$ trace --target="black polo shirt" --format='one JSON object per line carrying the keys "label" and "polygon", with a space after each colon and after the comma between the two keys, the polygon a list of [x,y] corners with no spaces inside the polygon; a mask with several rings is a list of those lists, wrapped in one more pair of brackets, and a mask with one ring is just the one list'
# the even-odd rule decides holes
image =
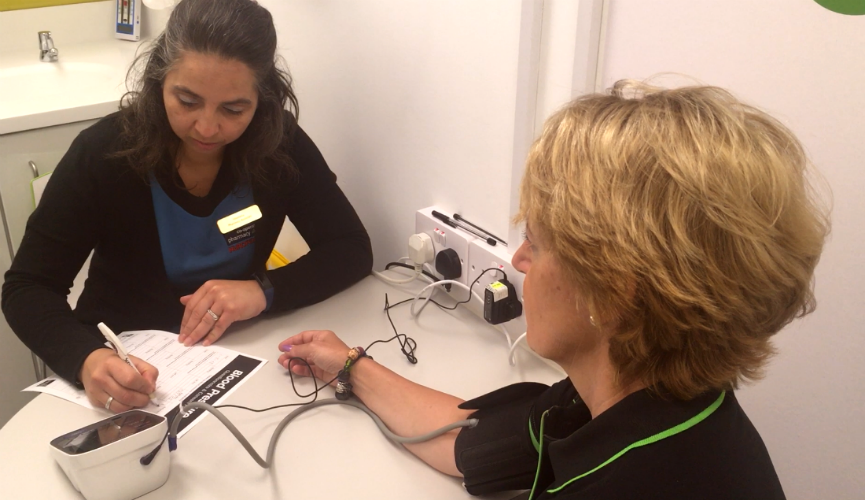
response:
{"label": "black polo shirt", "polygon": [[464,475],[465,488],[473,495],[512,490],[528,490],[516,497],[522,499],[618,499],[781,500],[785,496],[763,441],[731,392],[710,392],[688,401],[661,398],[646,390],[633,393],[594,419],[569,380],[565,379],[550,387],[534,383],[515,384],[464,403],[460,408],[477,410],[473,416],[479,419],[477,427],[463,429],[456,440],[455,457],[457,466]]}

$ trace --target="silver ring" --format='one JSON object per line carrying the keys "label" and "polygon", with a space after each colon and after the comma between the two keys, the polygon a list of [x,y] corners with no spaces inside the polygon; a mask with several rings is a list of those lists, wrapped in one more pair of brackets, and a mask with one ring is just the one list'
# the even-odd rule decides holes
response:
{"label": "silver ring", "polygon": [[214,312],[210,309],[207,309],[207,312],[213,320],[215,322],[217,322],[218,321],[220,316]]}
{"label": "silver ring", "polygon": [[109,397],[104,405],[104,408],[109,411],[110,411],[110,406],[114,399],[114,397],[113,396],[109,396]]}

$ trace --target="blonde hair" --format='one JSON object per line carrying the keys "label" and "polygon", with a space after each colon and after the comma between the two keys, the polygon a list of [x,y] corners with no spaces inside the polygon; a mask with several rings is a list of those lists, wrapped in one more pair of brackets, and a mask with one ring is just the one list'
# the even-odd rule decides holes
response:
{"label": "blonde hair", "polygon": [[709,389],[733,389],[743,380],[762,377],[762,367],[774,351],[769,338],[792,320],[814,311],[812,279],[829,227],[827,211],[817,204],[806,176],[808,163],[801,144],[784,125],[757,109],[742,103],[723,89],[703,86],[666,90],[631,81],[618,81],[608,95],[590,95],[576,99],[549,119],[530,153],[522,183],[520,210],[515,221],[525,221],[549,243],[549,247],[587,301],[592,315],[612,327],[609,353],[622,385],[637,381],[680,399],[689,399]]}

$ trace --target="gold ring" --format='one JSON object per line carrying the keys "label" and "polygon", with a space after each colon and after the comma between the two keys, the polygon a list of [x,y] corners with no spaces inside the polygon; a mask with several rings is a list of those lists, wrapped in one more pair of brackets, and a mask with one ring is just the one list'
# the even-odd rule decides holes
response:
{"label": "gold ring", "polygon": [[210,309],[207,309],[207,312],[213,320],[215,322],[217,322],[218,321],[220,316],[214,312]]}

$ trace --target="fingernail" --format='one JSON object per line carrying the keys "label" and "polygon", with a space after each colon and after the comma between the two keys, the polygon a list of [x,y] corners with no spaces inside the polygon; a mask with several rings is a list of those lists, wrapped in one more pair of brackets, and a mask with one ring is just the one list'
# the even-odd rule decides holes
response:
{"label": "fingernail", "polygon": [[292,345],[282,345],[284,346],[280,346],[280,350],[284,352],[290,352],[292,348]]}

